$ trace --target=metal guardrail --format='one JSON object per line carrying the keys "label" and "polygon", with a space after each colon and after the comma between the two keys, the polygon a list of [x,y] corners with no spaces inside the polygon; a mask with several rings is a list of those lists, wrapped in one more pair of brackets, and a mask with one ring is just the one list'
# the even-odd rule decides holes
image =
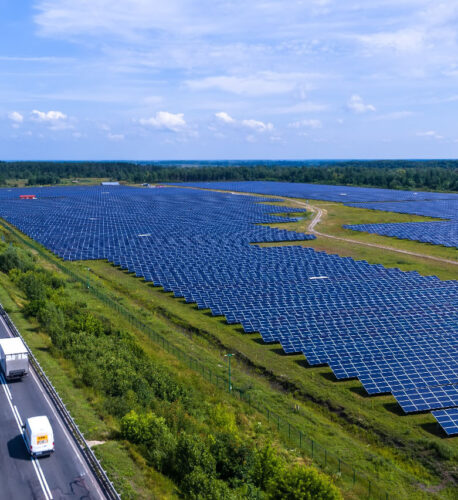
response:
{"label": "metal guardrail", "polygon": [[103,492],[108,500],[121,500],[120,496],[117,492],[113,484],[108,477],[101,464],[88,444],[75,421],[74,421],[62,400],[36,358],[22,336],[1,304],[0,305],[0,314],[7,324],[12,334],[16,337],[20,337],[29,352],[29,360],[51,400],[77,445],[87,464],[94,474]]}
{"label": "metal guardrail", "polygon": [[[320,464],[325,467],[329,467],[333,459],[337,474],[350,478],[353,485],[362,483],[367,498],[377,498],[385,500],[396,497],[372,484],[372,480],[362,473],[325,448],[275,413],[263,404],[252,400],[249,393],[244,398],[241,389],[233,387],[231,393],[234,397],[238,394],[241,399],[266,416],[269,422],[276,422],[276,426],[279,431],[287,429],[289,439],[297,443],[302,451],[310,444],[311,448],[309,454],[316,464]],[[219,386],[219,376],[212,376],[212,372],[207,368],[201,362],[171,343],[164,337],[142,322],[122,305],[92,285],[88,290],[99,299],[125,317],[131,325],[148,334],[153,341],[178,358],[187,362],[190,367],[200,373],[210,382]],[[63,272],[72,279],[84,286],[88,285],[87,280],[68,268],[60,260],[51,258],[44,247],[35,241],[31,242],[24,238],[19,231],[14,230],[0,219],[0,224],[15,238],[36,252]],[[320,448],[322,452],[321,462],[317,461]],[[222,387],[228,387],[228,382],[224,379]]]}

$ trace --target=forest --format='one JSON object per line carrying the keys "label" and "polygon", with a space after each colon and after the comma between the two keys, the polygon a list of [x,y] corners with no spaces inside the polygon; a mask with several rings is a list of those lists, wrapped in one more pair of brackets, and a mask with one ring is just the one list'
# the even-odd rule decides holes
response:
{"label": "forest", "polygon": [[0,185],[15,186],[15,181],[22,180],[28,185],[54,185],[66,182],[70,179],[97,179],[102,178],[133,183],[142,183],[204,181],[251,181],[260,180],[374,187],[396,189],[458,191],[458,160],[386,160],[368,161],[353,161],[305,162],[292,161],[208,162],[74,162],[0,162]]}

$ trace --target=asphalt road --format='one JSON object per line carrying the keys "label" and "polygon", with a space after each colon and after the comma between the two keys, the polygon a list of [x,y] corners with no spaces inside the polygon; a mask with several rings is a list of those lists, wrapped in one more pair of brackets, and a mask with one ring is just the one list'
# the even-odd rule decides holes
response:
{"label": "asphalt road", "polygon": [[[19,381],[7,383],[1,373],[0,378],[0,498],[10,500],[24,500],[79,499],[92,500],[105,498],[93,476],[54,407],[48,398],[34,371],[32,369],[28,376]],[[55,451],[53,455],[33,460],[28,453],[22,436],[21,423],[31,416],[47,415],[54,431]],[[0,316],[0,338],[5,338],[10,336],[7,326]]]}

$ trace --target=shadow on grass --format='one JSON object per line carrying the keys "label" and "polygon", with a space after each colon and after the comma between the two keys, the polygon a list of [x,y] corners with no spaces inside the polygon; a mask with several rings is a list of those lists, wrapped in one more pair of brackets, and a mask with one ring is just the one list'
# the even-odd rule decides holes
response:
{"label": "shadow on grass", "polygon": [[335,382],[339,382],[343,380],[338,380],[332,371],[327,371],[325,372],[320,372],[319,375],[320,376],[325,379],[329,381]]}
{"label": "shadow on grass", "polygon": [[383,405],[384,408],[390,412],[398,416],[404,417],[406,415],[399,404],[396,402],[390,402],[392,403],[387,403]]}
{"label": "shadow on grass", "polygon": [[436,437],[443,438],[448,436],[445,432],[437,422],[429,422],[427,423],[420,424],[420,427],[428,433]]}
{"label": "shadow on grass", "polygon": [[[372,396],[367,393],[367,392],[362,385],[357,385],[359,386],[356,386],[349,388],[350,391],[356,394],[361,397],[366,398],[371,398]],[[345,379],[348,380],[350,379]]]}
{"label": "shadow on grass", "polygon": [[303,368],[312,368],[312,364],[311,366],[307,361],[305,357],[304,358],[296,360],[295,359],[295,363],[299,366]]}

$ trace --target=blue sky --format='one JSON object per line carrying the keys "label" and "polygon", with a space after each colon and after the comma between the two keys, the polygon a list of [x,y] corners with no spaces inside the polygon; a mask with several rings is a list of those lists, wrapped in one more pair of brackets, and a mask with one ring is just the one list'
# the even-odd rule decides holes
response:
{"label": "blue sky", "polygon": [[0,0],[0,159],[265,159],[348,158],[449,158],[458,156],[458,2],[421,0],[249,0],[20,0]]}

